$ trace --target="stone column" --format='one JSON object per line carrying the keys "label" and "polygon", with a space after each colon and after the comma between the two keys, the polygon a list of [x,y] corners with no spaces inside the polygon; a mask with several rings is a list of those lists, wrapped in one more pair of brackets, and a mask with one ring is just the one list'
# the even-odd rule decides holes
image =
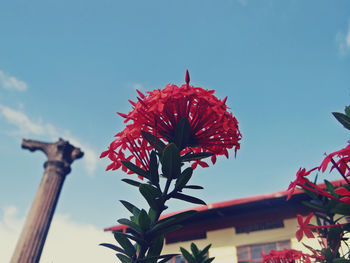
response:
{"label": "stone column", "polygon": [[48,159],[44,164],[45,172],[28,215],[23,229],[19,239],[10,263],[38,263],[40,259],[41,254],[51,222],[59,196],[62,186],[66,176],[71,170],[70,165],[74,160],[82,157],[83,153],[80,149],[73,146],[67,141],[60,138],[58,142],[54,143],[49,143],[23,139],[22,148],[32,151],[40,150],[46,154]]}

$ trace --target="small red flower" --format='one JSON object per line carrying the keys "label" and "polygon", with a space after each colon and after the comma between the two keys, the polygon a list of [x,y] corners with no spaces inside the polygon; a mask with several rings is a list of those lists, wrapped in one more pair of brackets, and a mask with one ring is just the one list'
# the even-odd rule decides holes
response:
{"label": "small red flower", "polygon": [[309,238],[314,238],[314,236],[311,230],[311,228],[313,227],[309,226],[309,223],[312,217],[313,217],[313,213],[310,213],[305,220],[306,221],[303,221],[303,217],[299,214],[297,216],[298,223],[299,225],[299,229],[296,233],[296,237],[299,242],[300,242],[303,237],[303,233],[304,234]]}
{"label": "small red flower", "polygon": [[305,178],[307,176],[313,171],[317,169],[317,167],[314,168],[308,171],[307,172],[305,168],[299,168],[299,169],[296,175],[296,179],[292,182],[290,184],[287,191],[289,191],[288,195],[286,200],[288,201],[290,199],[294,192],[296,188],[296,186],[304,186],[306,182],[308,182],[310,181]]}
{"label": "small red flower", "polygon": [[[339,168],[343,174],[349,176],[349,168],[347,164],[350,160],[350,143],[349,145],[342,149],[338,151],[334,152],[330,154],[324,159],[319,168],[323,172],[326,170],[328,165],[331,161],[334,156],[341,158],[336,163]],[[331,169],[335,168],[334,164]],[[348,173],[345,172],[348,171]]]}
{"label": "small red flower", "polygon": [[[123,131],[115,136],[118,138],[112,142],[108,148],[108,150],[104,151],[100,156],[100,158],[108,157],[112,162],[111,164],[107,166],[106,170],[115,170],[121,167],[123,171],[129,173],[127,174],[131,174],[134,172],[128,170],[125,166],[122,165],[121,161],[134,161],[135,165],[136,165],[145,170],[149,170],[150,153],[153,148],[139,133],[132,130],[131,131],[129,126]],[[129,154],[127,157],[125,153]],[[141,180],[142,178],[140,175],[139,177]]]}

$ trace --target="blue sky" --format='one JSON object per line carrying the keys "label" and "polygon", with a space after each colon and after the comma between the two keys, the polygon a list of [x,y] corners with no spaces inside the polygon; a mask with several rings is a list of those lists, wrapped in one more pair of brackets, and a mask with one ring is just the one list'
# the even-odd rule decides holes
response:
{"label": "blue sky", "polygon": [[[116,223],[116,219],[128,215],[117,201],[123,198],[143,205],[136,191],[119,180],[128,176],[120,172],[104,172],[107,161],[97,158],[113,139],[113,135],[123,128],[123,121],[115,112],[129,112],[128,99],[136,99],[136,88],[144,91],[162,88],[168,83],[183,84],[185,72],[189,68],[192,85],[215,90],[219,98],[229,97],[227,103],[238,120],[243,137],[241,147],[236,159],[231,155],[230,159],[221,158],[214,167],[196,170],[193,183],[206,187],[200,192],[191,192],[209,203],[272,192],[286,189],[300,166],[311,168],[320,164],[325,152],[332,152],[346,145],[348,134],[331,115],[332,111],[341,111],[349,104],[350,62],[350,1],[253,1],[249,0],[137,1],[15,1],[2,2],[0,12],[0,177],[0,231],[16,239],[21,223],[11,228],[8,222],[22,222],[34,197],[43,174],[44,155],[39,152],[31,153],[20,148],[22,137],[53,142],[62,137],[80,146],[86,154],[84,159],[75,162],[63,188],[56,213],[77,227],[88,225],[96,232]],[[171,211],[189,206],[180,202],[173,202]]]}

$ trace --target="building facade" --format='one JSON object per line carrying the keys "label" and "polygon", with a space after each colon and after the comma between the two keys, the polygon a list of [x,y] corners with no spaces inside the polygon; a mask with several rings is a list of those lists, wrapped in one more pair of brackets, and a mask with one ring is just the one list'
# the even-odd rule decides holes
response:
{"label": "building facade", "polygon": [[[298,190],[289,201],[286,201],[288,191],[284,191],[275,193],[232,200],[192,208],[199,212],[182,223],[183,228],[166,234],[165,239],[165,245],[161,254],[180,253],[180,247],[190,250],[190,245],[193,241],[201,250],[210,243],[209,257],[215,257],[214,262],[227,263],[231,262],[243,263],[260,262],[261,259],[260,252],[267,253],[272,249],[280,250],[286,248],[291,248],[301,250],[307,253],[310,253],[302,244],[297,241],[295,234],[298,225],[296,215],[300,214],[304,216],[311,212],[311,209],[304,205],[303,202],[309,200],[309,196]],[[127,226],[121,225],[111,227],[104,230],[106,231],[119,231],[128,232]],[[187,262],[179,255],[168,262],[180,263]],[[302,241],[313,247],[318,247],[317,241],[306,239]],[[164,216],[163,218],[175,214],[175,212]]]}

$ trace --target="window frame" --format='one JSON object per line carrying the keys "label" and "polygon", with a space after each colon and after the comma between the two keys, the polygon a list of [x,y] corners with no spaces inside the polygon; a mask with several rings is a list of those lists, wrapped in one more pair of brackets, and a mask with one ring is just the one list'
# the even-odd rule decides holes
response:
{"label": "window frame", "polygon": [[[252,258],[252,247],[255,246],[260,246],[263,253],[267,253],[270,251],[265,251],[263,250],[263,246],[272,245],[270,244],[275,244],[276,248],[276,250],[280,250],[286,248],[286,246],[290,248],[291,248],[291,241],[289,240],[279,240],[277,241],[264,243],[252,244],[247,245],[239,246],[236,247],[236,252],[237,262],[239,263],[248,262],[250,263],[261,262],[261,258]],[[238,257],[239,253],[239,249],[246,249],[247,247],[248,253],[248,258],[241,258],[241,259]]]}

